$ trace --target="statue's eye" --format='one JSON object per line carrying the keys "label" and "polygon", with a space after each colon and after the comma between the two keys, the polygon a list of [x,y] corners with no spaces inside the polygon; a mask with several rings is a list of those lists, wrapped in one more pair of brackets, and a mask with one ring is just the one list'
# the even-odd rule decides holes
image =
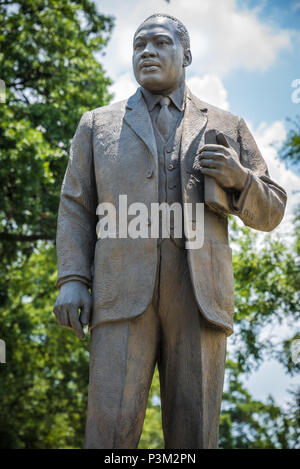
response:
{"label": "statue's eye", "polygon": [[135,44],[134,48],[137,50],[142,48],[143,46],[143,44],[142,43],[139,43]]}

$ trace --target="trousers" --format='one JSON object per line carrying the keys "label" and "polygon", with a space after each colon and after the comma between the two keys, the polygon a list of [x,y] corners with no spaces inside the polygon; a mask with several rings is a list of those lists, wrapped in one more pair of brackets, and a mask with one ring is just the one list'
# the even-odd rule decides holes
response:
{"label": "trousers", "polygon": [[226,347],[226,335],[221,329],[209,323],[202,317],[195,300],[190,279],[186,250],[175,245],[172,239],[164,238],[157,249],[158,263],[155,288],[152,301],[144,313],[134,319],[103,323],[91,331],[89,384],[87,416],[84,448],[89,449],[137,449],[142,429],[146,410],[149,391],[156,363],[158,365],[161,394],[162,427],[164,436],[165,448],[174,449],[192,449],[217,448],[220,411],[224,378]]}

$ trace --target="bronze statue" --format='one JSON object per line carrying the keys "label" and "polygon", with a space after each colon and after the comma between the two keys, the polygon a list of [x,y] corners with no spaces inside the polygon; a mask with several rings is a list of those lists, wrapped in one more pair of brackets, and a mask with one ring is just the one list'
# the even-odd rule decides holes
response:
{"label": "bronze statue", "polygon": [[[154,367],[158,364],[161,388],[162,422],[166,448],[217,448],[219,419],[223,385],[226,348],[226,337],[232,333],[234,303],[231,249],[228,244],[227,214],[231,213],[239,217],[247,226],[264,231],[274,230],[283,217],[286,201],[286,192],[269,177],[267,166],[243,119],[201,101],[190,92],[185,83],[185,69],[192,61],[188,31],[180,21],[167,15],[157,14],[146,19],[135,32],[133,44],[133,65],[135,76],[140,86],[135,94],[127,100],[87,112],[82,117],[72,143],[70,157],[62,188],[57,231],[58,276],[57,286],[61,289],[53,310],[60,324],[73,329],[80,339],[84,336],[82,325],[89,324],[91,334],[90,375],[85,448],[136,448],[140,438]],[[119,195],[126,195],[128,204],[140,203],[149,209],[152,203],[178,204],[183,207],[183,224],[197,222],[197,216],[185,209],[186,204],[204,204],[203,246],[196,249],[186,249],[186,238],[174,236],[174,223],[170,225],[170,236],[142,237],[118,236],[118,228],[114,236],[97,236],[97,208],[103,201],[118,207]],[[149,218],[146,223],[150,230],[153,221]]]}

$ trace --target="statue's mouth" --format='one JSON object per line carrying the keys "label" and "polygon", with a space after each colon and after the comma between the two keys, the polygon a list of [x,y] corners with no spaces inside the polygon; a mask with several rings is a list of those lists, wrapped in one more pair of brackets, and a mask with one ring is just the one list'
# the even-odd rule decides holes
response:
{"label": "statue's mouth", "polygon": [[156,62],[150,61],[145,61],[141,63],[140,68],[143,69],[148,69],[160,67],[160,64]]}

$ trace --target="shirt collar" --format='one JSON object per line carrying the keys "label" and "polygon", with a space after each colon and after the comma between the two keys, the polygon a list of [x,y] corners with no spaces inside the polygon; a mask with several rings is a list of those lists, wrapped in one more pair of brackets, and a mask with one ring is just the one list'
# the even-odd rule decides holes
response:
{"label": "shirt collar", "polygon": [[[184,108],[185,87],[185,83],[182,83],[181,85],[168,95],[167,95],[171,100],[175,107],[181,112]],[[155,94],[146,89],[142,87],[141,86],[141,91],[144,97],[145,101],[149,111],[151,112],[161,99],[161,95]]]}

